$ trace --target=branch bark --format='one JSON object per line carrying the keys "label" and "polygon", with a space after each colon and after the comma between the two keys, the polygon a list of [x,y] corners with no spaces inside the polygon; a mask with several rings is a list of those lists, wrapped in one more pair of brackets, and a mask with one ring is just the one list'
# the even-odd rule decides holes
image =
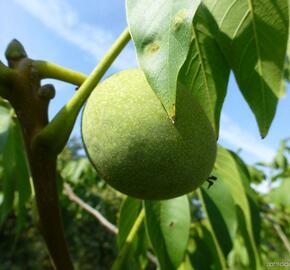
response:
{"label": "branch bark", "polygon": [[290,243],[287,237],[283,231],[280,225],[276,223],[273,223],[273,226],[279,237],[282,241],[289,254],[290,254]]}
{"label": "branch bark", "polygon": [[64,186],[64,193],[69,199],[77,204],[83,209],[92,215],[105,227],[111,232],[114,234],[118,234],[118,230],[116,226],[108,221],[101,213],[86,203],[79,197],[75,194],[69,184],[65,183]]}
{"label": "branch bark", "polygon": [[[70,185],[66,183],[64,185],[64,193],[69,199],[77,204],[83,209],[92,215],[106,228],[111,232],[116,235],[118,234],[118,229],[115,225],[111,223],[98,211],[86,203],[79,197],[74,193]],[[154,265],[158,265],[158,262],[155,256],[148,251],[147,253],[147,257]]]}

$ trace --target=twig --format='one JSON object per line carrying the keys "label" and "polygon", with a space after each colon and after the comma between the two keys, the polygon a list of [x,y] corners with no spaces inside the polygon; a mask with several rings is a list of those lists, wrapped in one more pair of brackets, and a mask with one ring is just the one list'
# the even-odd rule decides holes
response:
{"label": "twig", "polygon": [[[111,232],[116,235],[118,234],[118,229],[115,225],[111,223],[97,210],[93,208],[82,200],[82,199],[75,194],[72,189],[70,185],[66,183],[64,183],[64,193],[69,199],[77,204],[83,209],[92,215],[106,228]],[[158,265],[158,261],[154,255],[148,251],[147,253],[147,257],[153,264]]]}
{"label": "twig", "polygon": [[273,226],[276,231],[278,235],[282,241],[289,254],[290,254],[290,243],[287,238],[287,237],[283,231],[280,225],[276,223],[274,223]]}
{"label": "twig", "polygon": [[105,227],[110,231],[115,234],[119,233],[118,232],[118,230],[116,226],[108,221],[101,213],[86,203],[74,193],[72,189],[69,184],[65,183],[64,186],[64,191],[65,195],[67,195],[70,200],[76,203],[82,208],[92,215]]}

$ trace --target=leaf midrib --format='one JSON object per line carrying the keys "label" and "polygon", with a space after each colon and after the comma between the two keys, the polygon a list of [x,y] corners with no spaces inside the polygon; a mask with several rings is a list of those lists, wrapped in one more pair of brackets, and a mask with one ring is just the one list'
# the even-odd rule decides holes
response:
{"label": "leaf midrib", "polygon": [[[260,83],[262,98],[262,106],[263,114],[264,116],[266,115],[266,110],[265,93],[264,82],[263,84],[262,78],[264,77],[262,65],[261,60],[261,54],[260,47],[257,30],[255,14],[254,11],[253,0],[248,0],[248,3],[252,20],[253,31],[256,49],[257,55],[257,66],[259,73]],[[265,117],[264,118],[263,116],[262,122],[263,122],[262,132],[261,130],[262,135],[263,137],[266,130]]]}
{"label": "leaf midrib", "polygon": [[[198,57],[200,60],[200,66],[203,74],[204,80],[206,87],[206,91],[205,91],[208,97],[209,103],[209,109],[211,117],[213,116],[213,120],[214,118],[214,111],[212,107],[212,100],[209,91],[209,87],[205,70],[205,63],[204,63],[201,51],[200,45],[198,39],[198,35],[194,23],[193,25],[193,32],[194,32],[196,48],[198,53],[197,52]],[[214,121],[213,124],[215,127],[216,129],[216,125]]]}

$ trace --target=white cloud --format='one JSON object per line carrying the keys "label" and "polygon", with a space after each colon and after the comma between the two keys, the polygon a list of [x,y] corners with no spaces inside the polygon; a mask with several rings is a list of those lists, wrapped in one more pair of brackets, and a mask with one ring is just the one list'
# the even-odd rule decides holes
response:
{"label": "white cloud", "polygon": [[244,151],[261,161],[271,161],[275,154],[275,150],[265,144],[255,136],[249,132],[242,128],[237,124],[228,116],[222,112],[221,121],[220,138],[226,142],[236,147],[240,148]]}
{"label": "white cloud", "polygon": [[[13,0],[33,16],[40,20],[45,25],[64,39],[77,46],[81,49],[93,56],[98,60],[102,58],[107,50],[111,47],[115,39],[111,32],[96,25],[89,24],[82,21],[77,12],[69,3],[69,1],[57,0],[48,0],[44,1],[40,0]],[[135,51],[130,48],[126,48],[114,63],[113,66],[117,69],[125,69],[136,65]]]}

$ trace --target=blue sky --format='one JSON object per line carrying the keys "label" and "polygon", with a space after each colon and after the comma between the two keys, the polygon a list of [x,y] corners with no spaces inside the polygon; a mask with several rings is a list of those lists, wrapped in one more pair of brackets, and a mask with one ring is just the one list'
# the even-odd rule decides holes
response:
{"label": "blue sky", "polygon": [[[126,26],[125,1],[115,0],[69,0],[0,0],[0,7],[1,12],[0,21],[0,59],[5,62],[4,53],[6,47],[10,40],[17,38],[25,47],[27,52],[31,58],[47,60],[89,74],[110,46]],[[290,110],[290,97],[287,95],[280,101],[276,115],[268,136],[263,141],[260,137],[254,117],[246,103],[239,92],[233,76],[231,76],[226,99],[223,109],[219,143],[233,150],[242,148],[242,157],[249,163],[263,160],[268,161],[273,157],[281,139],[290,136],[290,126],[289,122]],[[52,101],[50,109],[50,116],[54,115],[74,93],[75,87],[68,84],[53,81],[57,90],[56,98]],[[131,67],[137,67],[135,53],[131,43],[121,55],[111,68],[110,73]],[[80,125],[78,121],[75,127],[73,134],[80,137]]]}

